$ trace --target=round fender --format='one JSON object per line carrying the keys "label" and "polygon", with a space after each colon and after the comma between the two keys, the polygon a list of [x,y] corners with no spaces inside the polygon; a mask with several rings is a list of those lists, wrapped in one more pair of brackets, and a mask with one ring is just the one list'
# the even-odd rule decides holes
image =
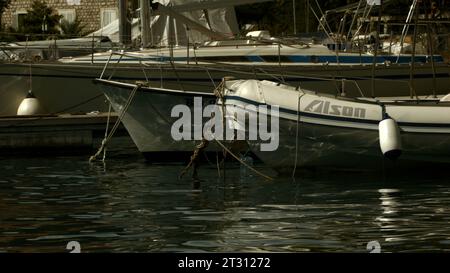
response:
{"label": "round fender", "polygon": [[33,94],[30,90],[27,96],[24,100],[23,100],[19,106],[17,111],[17,115],[23,116],[24,115],[33,115],[40,114],[41,110],[41,107],[39,101]]}

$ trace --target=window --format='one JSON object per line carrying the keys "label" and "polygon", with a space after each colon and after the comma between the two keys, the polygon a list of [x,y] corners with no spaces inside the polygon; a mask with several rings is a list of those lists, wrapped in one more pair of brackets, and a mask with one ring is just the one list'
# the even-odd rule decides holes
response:
{"label": "window", "polygon": [[27,14],[27,11],[25,10],[19,10],[14,13],[14,17],[13,26],[16,30],[20,30],[24,25],[24,20]]}
{"label": "window", "polygon": [[114,21],[118,19],[117,14],[117,9],[113,8],[108,8],[110,9],[102,9],[101,12],[101,27],[104,27]]}
{"label": "window", "polygon": [[67,0],[67,4],[70,5],[80,5],[81,0]]}
{"label": "window", "polygon": [[58,14],[64,16],[60,19],[60,23],[66,22],[68,23],[72,23],[75,21],[76,17],[76,13],[75,9],[58,9]]}

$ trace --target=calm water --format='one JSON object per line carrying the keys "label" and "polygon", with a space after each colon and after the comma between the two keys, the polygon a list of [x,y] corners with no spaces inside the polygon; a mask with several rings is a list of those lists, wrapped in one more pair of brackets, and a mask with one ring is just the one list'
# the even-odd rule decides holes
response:
{"label": "calm water", "polygon": [[382,252],[425,251],[450,251],[450,179],[436,178],[425,175],[421,178],[401,177],[332,174],[308,175],[296,179],[278,178],[272,182],[242,174],[238,165],[229,166],[225,179],[219,179],[215,167],[205,165],[200,170],[201,183],[199,187],[190,178],[176,179],[183,166],[162,166],[146,164],[139,155],[109,156],[107,164],[89,164],[86,157],[61,157],[0,159],[0,252],[68,252],[65,247],[69,241],[79,241],[83,252],[184,252],[215,251],[328,252],[346,251],[353,252],[368,252],[365,247],[369,241],[379,241]]}

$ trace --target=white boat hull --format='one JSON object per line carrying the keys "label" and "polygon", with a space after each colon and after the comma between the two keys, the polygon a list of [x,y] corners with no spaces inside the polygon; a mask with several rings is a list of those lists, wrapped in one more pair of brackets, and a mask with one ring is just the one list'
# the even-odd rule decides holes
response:
{"label": "white boat hull", "polygon": [[410,133],[402,134],[403,151],[397,162],[386,159],[381,152],[379,144],[378,131],[374,130],[339,128],[301,122],[299,126],[300,135],[296,143],[297,122],[290,120],[280,119],[280,146],[275,152],[261,152],[261,142],[249,142],[253,152],[267,165],[282,172],[291,172],[295,166],[302,168],[315,168],[320,167],[332,169],[372,170],[380,169],[384,166],[413,168],[419,166],[425,167],[424,163],[443,163],[450,164],[450,139],[448,135],[422,133],[418,134]]}
{"label": "white boat hull", "polygon": [[[257,141],[249,141],[253,153],[269,166],[281,171],[292,170],[294,166],[303,168],[316,167],[360,169],[380,169],[385,164],[410,167],[427,163],[439,163],[450,164],[450,104],[446,103],[407,104],[373,103],[351,99],[342,99],[277,85],[269,82],[249,81],[229,81],[227,85],[225,100],[227,106],[236,107],[241,111],[249,112],[247,105],[276,105],[280,107],[279,116],[279,147],[273,151],[264,151],[261,146],[265,142]],[[401,135],[402,153],[399,159],[394,162],[384,159],[380,147],[378,125],[383,117],[383,104],[386,113],[399,124]]]}
{"label": "white boat hull", "polygon": [[[174,106],[179,105],[189,105],[193,113],[193,97],[202,97],[204,103],[213,104],[217,101],[214,95],[205,93],[186,93],[174,90],[170,93],[158,88],[150,88],[142,87],[136,93],[122,121],[138,149],[149,161],[187,161],[200,141],[190,140],[177,141],[172,138],[171,131],[172,126],[178,118],[171,117],[171,111]],[[133,89],[136,85],[117,82],[105,81],[98,80],[97,82],[101,87],[107,98],[116,112],[121,113]],[[206,150],[209,151],[220,151],[212,142]]]}

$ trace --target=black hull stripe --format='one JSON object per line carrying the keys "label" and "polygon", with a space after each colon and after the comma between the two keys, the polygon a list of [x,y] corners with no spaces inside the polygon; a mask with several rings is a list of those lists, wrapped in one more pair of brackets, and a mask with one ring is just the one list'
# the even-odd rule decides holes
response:
{"label": "black hull stripe", "polygon": [[[334,116],[322,115],[309,112],[297,112],[299,111],[280,107],[279,110],[284,113],[294,115],[300,114],[301,116],[320,119],[334,121],[349,122],[363,124],[374,125],[378,125],[381,120],[372,120],[343,117]],[[446,128],[450,129],[450,123],[441,124],[439,123],[422,123],[402,122],[398,122],[399,126],[413,127],[440,128]],[[225,99],[230,99],[239,101],[250,104],[256,106],[264,105],[271,106],[263,103],[259,103],[251,100],[236,96],[226,96]]]}

